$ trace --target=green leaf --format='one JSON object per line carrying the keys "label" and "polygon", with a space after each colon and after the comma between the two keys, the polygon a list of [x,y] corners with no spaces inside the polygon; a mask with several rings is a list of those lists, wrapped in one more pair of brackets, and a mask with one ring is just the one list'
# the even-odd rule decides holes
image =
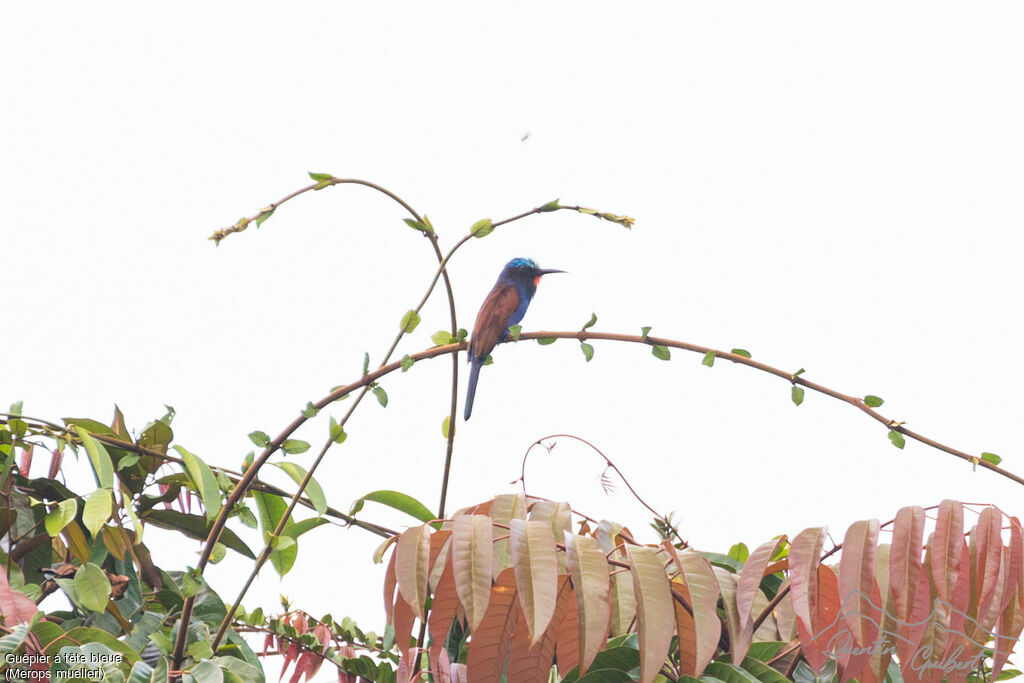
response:
{"label": "green leaf", "polygon": [[283,534],[280,536],[271,537],[271,546],[277,551],[283,551],[296,546],[297,542],[295,538],[287,534]]}
{"label": "green leaf", "polygon": [[1002,461],[1001,457],[993,453],[987,452],[983,452],[981,455],[981,459],[990,463],[994,465],[999,465]]}
{"label": "green leaf", "polygon": [[140,460],[140,456],[135,453],[129,453],[121,457],[118,461],[115,469],[119,472],[131,467],[135,465]]}
{"label": "green leaf", "polygon": [[470,230],[470,234],[474,237],[479,238],[485,237],[492,232],[494,228],[491,219],[481,219],[473,224]]}
{"label": "green leaf", "polygon": [[416,230],[425,233],[429,233],[433,231],[429,230],[425,224],[410,218],[405,218],[404,221],[408,226]]}
{"label": "green leaf", "polygon": [[388,490],[379,490],[367,494],[355,501],[352,506],[353,514],[362,508],[362,502],[367,501],[377,502],[405,513],[424,523],[431,521],[435,518],[434,514],[422,503],[408,495],[400,492]]}
{"label": "green leaf", "polygon": [[413,332],[420,322],[422,317],[414,310],[410,309],[402,318],[400,326],[401,331],[406,334]]}
{"label": "green leaf", "polygon": [[894,430],[890,430],[888,434],[889,439],[893,445],[900,449],[904,448],[905,444],[905,440],[904,436],[900,433]]}
{"label": "green leaf", "polygon": [[877,396],[871,395],[867,395],[864,397],[864,401],[867,406],[873,408],[879,407],[885,403],[883,399]]}
{"label": "green leaf", "polygon": [[795,378],[794,379],[798,377],[806,371],[804,368],[800,368],[799,370],[794,373],[793,372],[792,378]]}
{"label": "green leaf", "polygon": [[252,464],[254,460],[255,455],[253,451],[250,451],[243,460],[242,465],[242,470],[243,472],[249,468]]}
{"label": "green leaf", "polygon": [[[327,509],[327,504],[325,496],[321,487],[315,479],[311,477],[306,487],[305,491],[318,514],[323,516]],[[296,484],[300,484],[307,474],[307,470],[297,464],[289,462],[272,463],[286,473]]]}
{"label": "green leaf", "polygon": [[364,356],[362,370],[363,377],[369,373],[369,361],[370,361],[368,352],[364,352]]}
{"label": "green leaf", "polygon": [[[223,677],[221,670],[216,663],[208,660],[213,654],[212,648],[209,642],[203,641],[198,641],[193,643],[188,647],[187,652],[189,655],[199,662],[191,668],[189,672],[194,680],[198,683],[222,683]],[[198,661],[204,659],[208,661]]]}
{"label": "green leaf", "polygon": [[538,338],[536,342],[540,345],[549,345],[555,343],[556,338],[551,338],[546,337],[542,338]]}
{"label": "green leaf", "polygon": [[410,355],[406,354],[400,361],[401,369],[402,373],[406,372],[414,365],[415,361]]}
{"label": "green leaf", "polygon": [[713,350],[709,350],[704,356],[701,364],[708,367],[712,367],[714,365],[715,357],[715,353]]}
{"label": "green leaf", "polygon": [[261,226],[267,219],[272,216],[275,210],[273,209],[268,210],[264,209],[255,219],[255,224],[257,228]]}
{"label": "green leaf", "polygon": [[186,471],[192,481],[194,487],[200,494],[207,519],[211,522],[216,519],[221,507],[221,499],[220,490],[213,472],[206,463],[180,445],[175,445],[174,449],[183,457]]}
{"label": "green leaf", "polygon": [[464,328],[459,328],[457,334],[457,339],[459,342],[464,341],[469,337],[469,331]]}
{"label": "green leaf", "polygon": [[12,415],[22,415],[23,405],[23,401],[19,400],[11,404],[8,412]]}
{"label": "green leaf", "polygon": [[651,326],[643,326],[641,329],[641,340],[646,341],[650,332],[652,328]]}
{"label": "green leaf", "polygon": [[582,330],[586,330],[594,326],[597,321],[597,316],[593,312],[588,322],[583,326]]}
{"label": "green leaf", "polygon": [[451,334],[446,330],[440,330],[431,335],[431,339],[435,346],[442,346],[453,342]]}
{"label": "green leaf", "polygon": [[74,577],[74,589],[80,605],[90,611],[101,612],[105,611],[111,592],[111,584],[102,569],[90,561],[78,569]]}
{"label": "green leaf", "polygon": [[791,389],[791,398],[794,404],[798,406],[801,405],[804,399],[805,392],[803,388],[794,384]]}
{"label": "green leaf", "polygon": [[377,399],[379,403],[382,407],[386,407],[388,403],[388,396],[386,392],[382,387],[378,385],[373,387],[372,391]]}
{"label": "green leaf", "polygon": [[250,528],[256,528],[259,526],[255,516],[249,508],[237,503],[236,508],[238,512],[238,518],[244,525]]}
{"label": "green leaf", "polygon": [[434,229],[432,224],[427,215],[425,213],[422,218],[423,218],[422,225],[426,228],[426,232],[430,234],[434,234]]}
{"label": "green leaf", "polygon": [[329,435],[333,442],[339,444],[343,443],[347,437],[342,425],[337,423],[335,419],[331,416],[330,420]]}
{"label": "green leaf", "polygon": [[85,503],[83,511],[83,522],[93,538],[97,538],[100,530],[112,514],[112,496],[109,489],[101,488],[91,493]]}
{"label": "green leaf", "polygon": [[[272,543],[272,534],[287,509],[287,504],[280,496],[254,491],[253,496],[257,505],[265,542]],[[297,547],[293,544],[287,547],[276,548],[272,551],[270,559],[272,564],[279,575],[283,577],[293,567],[297,554]],[[292,524],[291,520],[287,520],[284,529],[287,530]]]}
{"label": "green leaf", "polygon": [[248,434],[248,436],[253,443],[257,446],[263,448],[267,447],[270,441],[270,437],[262,431],[257,430]]}
{"label": "green leaf", "polygon": [[[191,538],[204,541],[212,528],[212,523],[207,520],[205,516],[193,515],[165,509],[150,509],[144,516],[144,520],[159,527],[182,532]],[[250,559],[256,559],[255,555],[236,534],[232,529],[225,527],[221,533],[219,541],[231,549]]]}
{"label": "green leaf", "polygon": [[661,360],[665,361],[670,360],[671,354],[669,348],[665,346],[659,345],[652,345],[652,355]]}
{"label": "green leaf", "polygon": [[743,542],[732,545],[728,552],[728,556],[740,562],[746,562],[750,555],[748,547]]}
{"label": "green leaf", "polygon": [[594,349],[592,345],[585,342],[581,342],[581,350],[585,358],[586,362],[590,362],[592,360],[594,353]]}
{"label": "green leaf", "polygon": [[211,550],[210,563],[216,564],[223,560],[226,555],[226,547],[220,542],[215,543],[212,552]]}
{"label": "green leaf", "polygon": [[328,520],[322,517],[315,517],[302,520],[288,526],[283,532],[282,537],[287,537],[297,541],[297,538],[303,534],[313,529],[328,523]]}
{"label": "green leaf", "polygon": [[98,486],[112,488],[113,484],[114,470],[110,457],[103,444],[94,439],[87,430],[80,426],[76,426],[76,431],[87,451]]}
{"label": "green leaf", "polygon": [[301,415],[309,419],[315,418],[319,411],[319,409],[311,402],[307,402],[306,407],[301,411]]}
{"label": "green leaf", "polygon": [[514,341],[519,341],[522,330],[522,325],[517,324],[508,328],[509,333],[511,337]]}
{"label": "green leaf", "polygon": [[540,212],[550,212],[558,210],[561,208],[559,204],[559,199],[555,199],[544,204],[537,210]]}
{"label": "green leaf", "polygon": [[73,521],[77,513],[77,499],[71,498],[60,502],[55,509],[48,514],[45,519],[45,527],[48,534],[52,537],[57,536],[63,528]]}
{"label": "green leaf", "polygon": [[297,439],[286,439],[281,445],[281,449],[288,454],[299,454],[307,451],[310,447],[310,443]]}
{"label": "green leaf", "polygon": [[308,172],[309,177],[313,180],[319,182],[328,181],[332,179],[333,175],[329,173],[322,173]]}
{"label": "green leaf", "polygon": [[751,356],[750,352],[744,349],[739,348],[735,348],[731,350],[731,354],[742,356],[749,359]]}
{"label": "green leaf", "polygon": [[450,420],[450,415],[446,415],[442,422],[442,432],[443,436],[446,440],[449,438]]}

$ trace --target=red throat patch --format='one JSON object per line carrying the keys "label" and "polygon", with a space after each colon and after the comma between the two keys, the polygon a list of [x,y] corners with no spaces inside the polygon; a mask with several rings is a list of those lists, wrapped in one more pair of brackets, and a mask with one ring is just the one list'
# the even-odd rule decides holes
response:
{"label": "red throat patch", "polygon": [[538,286],[541,279],[541,276],[537,276],[534,280],[534,284],[535,288]]}

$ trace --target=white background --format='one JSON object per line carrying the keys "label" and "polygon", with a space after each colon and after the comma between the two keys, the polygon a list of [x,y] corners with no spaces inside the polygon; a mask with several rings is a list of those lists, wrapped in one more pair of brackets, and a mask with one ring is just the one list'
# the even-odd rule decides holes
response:
{"label": "white background", "polygon": [[[568,212],[531,217],[466,246],[450,264],[460,325],[467,328],[505,260],[522,255],[571,272],[544,280],[523,329],[577,330],[596,311],[599,330],[661,335],[727,350],[736,347],[848,394],[883,396],[882,412],[933,438],[970,452],[994,451],[1021,474],[1021,187],[1024,180],[1023,10],[1016,3],[759,3],[671,4],[530,3],[499,11],[474,4],[247,3],[167,5],[54,3],[6,5],[0,16],[0,178],[3,311],[1,404],[23,399],[29,416],[110,418],[116,401],[138,432],[171,403],[177,441],[213,464],[238,468],[254,428],[276,434],[304,404],[359,376],[364,349],[378,362],[405,311],[420,299],[436,265],[427,242],[401,223],[401,208],[364,188],[340,187],[300,197],[263,224],[214,247],[207,235],[308,183],[307,170],[383,183],[430,217],[446,248],[482,217],[501,219],[555,198],[637,218],[634,231]],[[785,381],[720,361],[711,370],[683,351],[665,364],[640,346],[600,343],[587,365],[575,342],[502,346],[482,373],[473,420],[459,423],[448,510],[515,490],[522,454],[537,438],[559,431],[583,436],[607,452],[655,508],[676,513],[684,536],[700,549],[720,551],[827,524],[838,542],[848,523],[951,497],[1022,513],[1020,486],[915,442],[895,450],[882,427],[852,407],[810,392],[797,409]],[[317,477],[338,509],[373,489],[399,489],[436,508],[444,453],[440,424],[448,405],[450,361],[445,357],[386,378],[388,409],[366,400]],[[274,610],[280,592],[313,614],[351,615],[366,629],[382,631],[381,569],[369,559],[377,537],[327,525],[302,539],[297,567],[281,582],[268,566],[244,603]],[[565,441],[528,461],[529,491],[629,525],[639,537],[653,541],[646,512],[623,491],[601,493],[599,458]],[[438,290],[398,355],[428,347],[430,333],[448,326],[447,306]],[[160,544],[153,529],[153,555],[165,568],[195,565],[197,545]],[[214,587],[230,601],[249,565],[232,559],[209,570]],[[362,516],[401,528],[408,521],[369,503]],[[326,437],[326,412],[298,435],[317,445]],[[91,486],[83,468],[69,482],[83,492]]]}

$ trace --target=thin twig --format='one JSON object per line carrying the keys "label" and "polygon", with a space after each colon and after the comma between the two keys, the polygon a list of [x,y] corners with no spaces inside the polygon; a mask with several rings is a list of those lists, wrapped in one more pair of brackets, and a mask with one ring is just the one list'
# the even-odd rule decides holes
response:
{"label": "thin twig", "polygon": [[[524,496],[526,495],[525,472],[526,461],[535,446],[544,446],[543,440],[562,438],[570,438],[580,442],[587,446],[600,456],[605,461],[607,468],[614,470],[626,486],[635,499],[649,511],[656,518],[668,518],[652,507],[642,498],[622,472],[606,454],[588,440],[578,436],[566,433],[559,433],[545,436],[535,441],[525,452],[522,459],[520,481],[522,485]],[[673,531],[680,543],[686,544],[677,531],[673,526]],[[550,453],[551,448],[546,447]]]}

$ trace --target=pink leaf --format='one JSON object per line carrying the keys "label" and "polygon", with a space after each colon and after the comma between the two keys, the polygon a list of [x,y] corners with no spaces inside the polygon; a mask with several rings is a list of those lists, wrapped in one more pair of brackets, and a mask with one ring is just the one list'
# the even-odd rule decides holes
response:
{"label": "pink leaf", "polygon": [[0,571],[0,614],[3,618],[3,623],[9,627],[22,623],[27,623],[38,610],[33,600],[26,595],[10,587],[6,572]]}

